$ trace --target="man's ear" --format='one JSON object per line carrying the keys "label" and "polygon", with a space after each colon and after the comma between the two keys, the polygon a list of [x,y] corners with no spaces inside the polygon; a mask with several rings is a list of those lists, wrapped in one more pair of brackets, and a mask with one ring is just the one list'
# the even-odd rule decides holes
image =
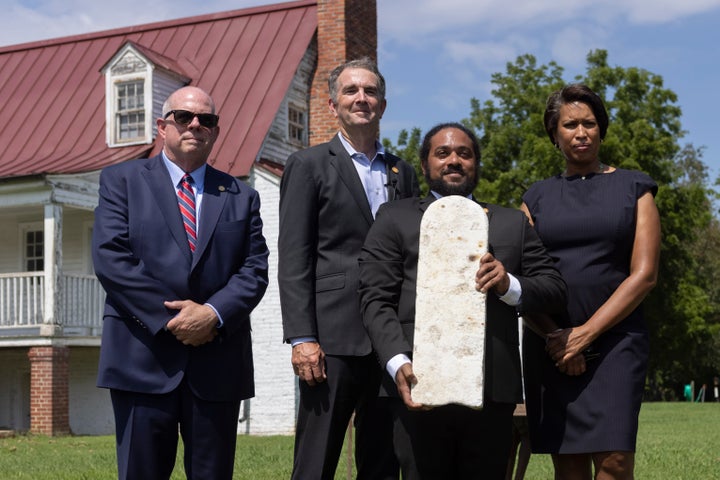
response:
{"label": "man's ear", "polygon": [[164,139],[165,137],[165,132],[166,124],[165,120],[161,118],[157,118],[156,120],[157,130],[160,137]]}
{"label": "man's ear", "polygon": [[334,117],[335,118],[337,118],[336,104],[335,103],[332,99],[333,98],[329,98],[328,101],[328,106],[330,111]]}
{"label": "man's ear", "polygon": [[386,99],[383,98],[381,102],[380,114],[379,116],[381,119],[387,106],[387,102]]}

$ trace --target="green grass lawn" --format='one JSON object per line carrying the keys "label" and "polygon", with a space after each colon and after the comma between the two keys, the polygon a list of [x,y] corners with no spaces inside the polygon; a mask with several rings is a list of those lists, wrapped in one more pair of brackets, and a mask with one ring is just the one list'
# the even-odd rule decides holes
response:
{"label": "green grass lawn", "polygon": [[[641,409],[636,458],[635,477],[640,480],[648,479],[653,480],[707,480],[720,478],[720,404],[714,403],[644,403]],[[549,455],[532,455],[525,478],[530,479],[552,479],[552,463]]]}
{"label": "green grass lawn", "polygon": [[[636,479],[691,480],[720,478],[720,403],[647,403],[642,406],[636,461]],[[0,439],[0,479],[59,480],[110,480],[116,478],[114,438],[109,436],[93,437],[48,437],[31,435]],[[235,479],[284,480],[291,477],[293,438],[288,436],[255,437],[241,435],[238,439],[235,472]],[[526,479],[552,479],[551,459],[545,455],[532,455],[527,472]],[[347,455],[343,452],[336,479],[347,479]],[[172,479],[185,479],[180,459]]]}

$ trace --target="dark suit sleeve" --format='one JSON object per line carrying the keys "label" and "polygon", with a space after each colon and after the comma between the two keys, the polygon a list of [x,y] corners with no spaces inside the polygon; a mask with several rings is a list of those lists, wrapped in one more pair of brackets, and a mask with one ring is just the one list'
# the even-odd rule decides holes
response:
{"label": "dark suit sleeve", "polygon": [[95,212],[92,250],[95,273],[106,291],[110,301],[128,315],[137,320],[142,318],[142,323],[150,330],[153,335],[163,328],[171,316],[170,312],[165,308],[162,301],[147,301],[151,299],[176,299],[176,294],[163,281],[147,273],[147,269],[142,259],[134,253],[130,238],[128,196],[130,178],[119,169],[106,169],[101,172],[99,185],[99,202]]}
{"label": "dark suit sleeve", "polygon": [[278,250],[278,277],[283,323],[284,337],[286,341],[292,338],[318,335],[317,329],[315,301],[315,263],[318,238],[317,194],[314,180],[310,172],[310,166],[301,155],[295,154],[289,158],[282,176],[280,190],[280,208]]}
{"label": "dark suit sleeve", "polygon": [[398,306],[402,293],[406,260],[405,255],[406,250],[396,215],[397,209],[388,208],[389,205],[382,205],[379,210],[376,219],[367,236],[360,257],[360,283],[359,292],[363,322],[383,368],[392,357],[400,353],[411,354],[411,346],[404,334],[398,313]]}
{"label": "dark suit sleeve", "polygon": [[[238,267],[229,277],[226,284],[214,292],[206,301],[217,309],[224,322],[224,326],[230,334],[236,330],[249,330],[249,325],[237,324],[236,319],[246,322],[252,310],[258,305],[266,290],[268,283],[268,259],[269,251],[262,230],[263,225],[260,215],[260,200],[259,195],[256,191],[247,189],[250,196],[247,206],[248,229],[243,233],[247,236],[241,239],[243,258]],[[213,243],[213,248],[222,248],[224,243],[238,247],[236,243],[229,240],[224,242],[219,238]],[[225,258],[229,260],[235,252],[228,252]],[[221,235],[218,224],[215,234],[217,238]],[[238,235],[233,231],[223,232],[228,235]]]}
{"label": "dark suit sleeve", "polygon": [[521,228],[523,240],[522,245],[522,254],[520,275],[516,275],[521,285],[522,292],[521,299],[521,304],[518,309],[520,314],[525,313],[538,312],[550,314],[557,314],[565,309],[567,298],[567,289],[564,281],[533,227],[529,223],[525,215],[519,212],[519,221],[523,224]]}

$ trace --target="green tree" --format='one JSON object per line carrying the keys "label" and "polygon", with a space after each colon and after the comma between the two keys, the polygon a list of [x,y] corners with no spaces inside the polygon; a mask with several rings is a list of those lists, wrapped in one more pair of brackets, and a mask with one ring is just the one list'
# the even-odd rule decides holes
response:
{"label": "green tree", "polygon": [[558,172],[562,167],[561,157],[548,139],[543,126],[543,116],[546,98],[565,83],[562,79],[563,69],[552,61],[548,66],[538,66],[533,55],[525,55],[518,58],[514,64],[508,64],[506,74],[496,73],[492,75],[492,83],[497,87],[492,90],[494,100],[487,99],[482,103],[476,98],[471,99],[471,112],[466,124],[476,130],[480,140],[482,156],[480,181],[475,194],[483,200],[505,205],[519,206],[523,194],[532,182]]}
{"label": "green tree", "polygon": [[[653,398],[668,397],[691,378],[702,383],[697,377],[719,368],[720,318],[720,226],[713,215],[714,192],[708,184],[707,166],[702,161],[702,149],[687,145],[681,149],[679,141],[683,137],[677,95],[664,86],[662,77],[640,68],[609,66],[607,51],[595,50],[588,53],[586,74],[575,77],[572,81],[585,83],[604,99],[610,118],[609,130],[600,152],[602,162],[618,167],[645,171],[660,185],[656,200],[660,211],[663,234],[659,283],[644,303],[651,332],[652,350],[647,394]],[[470,101],[470,116],[462,122],[477,132],[482,148],[481,179],[475,192],[477,198],[504,205],[520,206],[522,195],[533,182],[561,172],[565,161],[549,140],[543,126],[544,103],[550,94],[567,83],[563,77],[564,69],[554,62],[540,66],[532,55],[522,55],[506,66],[506,72],[492,74],[492,98]],[[410,135],[403,131],[395,148],[389,140],[383,141],[388,149],[417,164],[417,148],[420,142],[420,130],[415,128]]]}
{"label": "green tree", "polygon": [[707,234],[714,222],[711,207],[712,191],[706,187],[707,168],[701,161],[702,152],[688,145],[676,156],[671,181],[661,185],[656,199],[661,216],[662,234],[661,258],[658,285],[645,302],[645,306],[651,332],[651,345],[650,372],[648,384],[653,398],[669,397],[666,392],[679,392],[682,385],[692,380],[700,382],[700,377],[709,375],[708,369],[713,362],[712,342],[717,323],[718,299],[709,295],[718,288],[711,281],[718,271],[713,274],[711,269],[717,267],[718,261],[704,261],[701,250],[706,248],[705,254],[716,256],[720,252],[716,243],[714,252],[708,249],[713,246],[705,240],[711,238]]}
{"label": "green tree", "polygon": [[420,185],[423,195],[428,193],[427,184],[423,176],[419,158],[419,151],[421,144],[422,136],[421,128],[413,127],[410,133],[404,129],[400,131],[398,138],[397,144],[393,145],[391,141],[387,138],[383,139],[383,146],[389,152],[394,154],[408,162],[414,166]]}

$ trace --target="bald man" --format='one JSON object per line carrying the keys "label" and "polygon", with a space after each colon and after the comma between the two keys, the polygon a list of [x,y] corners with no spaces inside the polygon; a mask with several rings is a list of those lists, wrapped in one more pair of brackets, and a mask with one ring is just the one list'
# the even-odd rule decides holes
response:
{"label": "bald man", "polygon": [[107,293],[97,386],[110,389],[116,425],[118,471],[120,479],[169,479],[174,468],[179,432],[183,440],[186,478],[232,479],[240,401],[254,396],[253,369],[249,315],[262,298],[267,287],[268,251],[262,232],[259,193],[240,181],[205,164],[221,129],[212,98],[197,87],[184,87],[172,93],[164,103],[161,117],[156,120],[159,137],[163,140],[162,152],[153,158],[128,161],[102,170],[93,235],[93,256],[95,271]]}

